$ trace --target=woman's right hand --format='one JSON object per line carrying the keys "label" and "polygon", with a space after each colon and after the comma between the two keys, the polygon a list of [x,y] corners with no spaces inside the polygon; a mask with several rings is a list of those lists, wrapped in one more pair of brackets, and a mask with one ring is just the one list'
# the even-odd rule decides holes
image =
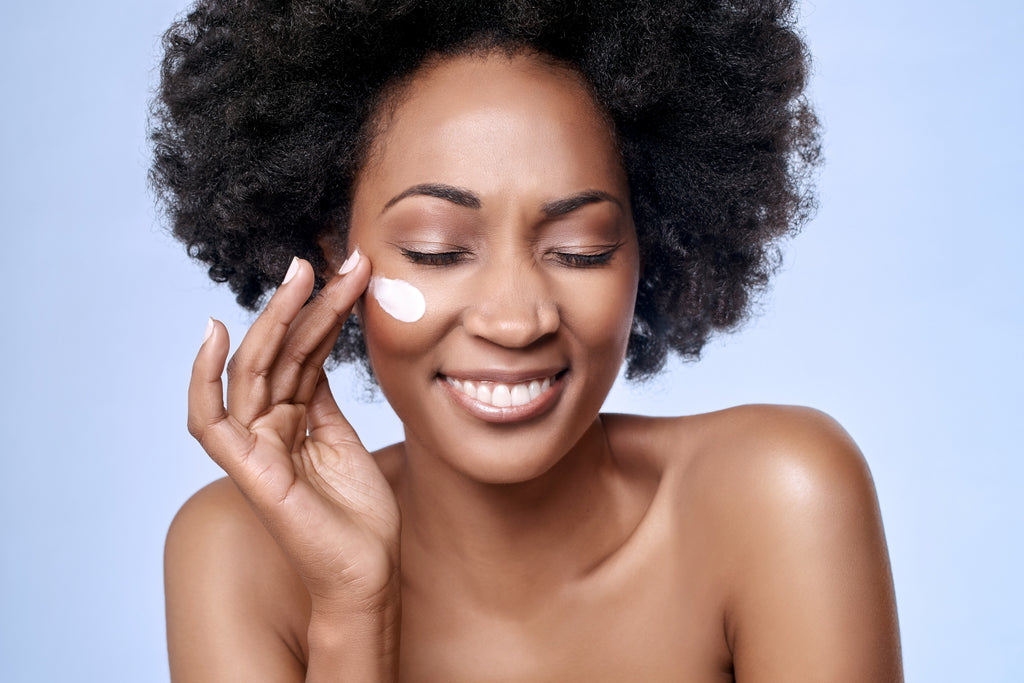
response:
{"label": "woman's right hand", "polygon": [[387,604],[397,602],[400,517],[395,495],[375,462],[337,406],[322,367],[351,309],[368,284],[371,264],[356,251],[346,264],[351,270],[332,279],[312,302],[304,306],[313,289],[314,273],[310,264],[296,258],[280,286],[227,365],[227,404],[225,408],[222,375],[230,348],[226,327],[212,319],[194,364],[189,389],[188,430],[219,465],[227,472],[295,567],[310,593],[314,613],[364,613],[387,609]]}

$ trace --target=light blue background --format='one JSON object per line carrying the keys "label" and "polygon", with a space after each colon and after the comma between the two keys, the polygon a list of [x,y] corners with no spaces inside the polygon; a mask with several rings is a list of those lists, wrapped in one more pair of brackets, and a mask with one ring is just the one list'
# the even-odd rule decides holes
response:
{"label": "light blue background", "polygon": [[[1024,681],[1022,563],[1024,476],[1019,441],[1024,375],[1020,342],[1024,329],[1022,119],[1024,4],[1019,2],[871,1],[809,4],[802,15],[816,60],[813,94],[826,126],[827,166],[821,177],[821,213],[787,251],[786,264],[759,317],[740,333],[712,345],[699,365],[675,365],[660,380],[639,390],[619,386],[609,400],[608,409],[667,414],[704,411],[746,402],[798,403],[820,407],[838,418],[861,444],[875,475],[891,550],[908,681]],[[2,471],[0,478],[0,681],[165,681],[161,562],[163,535],[174,512],[191,492],[220,474],[185,433],[185,384],[208,313],[224,319],[237,340],[249,320],[160,229],[146,185],[145,107],[155,76],[159,35],[182,5],[171,0],[5,3],[0,28],[0,216],[4,289],[0,359]],[[398,438],[397,423],[384,404],[362,404],[340,371],[334,385],[349,415],[371,448]]]}

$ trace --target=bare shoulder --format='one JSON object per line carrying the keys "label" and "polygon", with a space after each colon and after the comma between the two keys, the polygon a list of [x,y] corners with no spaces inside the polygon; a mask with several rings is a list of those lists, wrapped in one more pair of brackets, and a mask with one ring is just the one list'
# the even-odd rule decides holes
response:
{"label": "bare shoulder", "polygon": [[227,478],[215,481],[197,492],[182,506],[169,527],[165,549],[165,592],[169,656],[173,681],[214,680],[302,680],[303,646],[302,606],[308,604],[308,596],[288,562],[233,483]]}
{"label": "bare shoulder", "polygon": [[809,541],[816,536],[843,533],[865,527],[880,528],[881,524],[874,484],[866,462],[855,442],[834,419],[822,412],[804,407],[759,405],[739,407],[697,417],[686,429],[698,432],[686,479],[693,490],[705,492],[700,503],[709,507],[740,553],[762,548],[766,553],[778,548],[783,541]]}
{"label": "bare shoulder", "polygon": [[683,529],[699,528],[708,545],[696,559],[722,593],[723,621],[737,681],[902,681],[895,601],[887,550],[875,489],[867,464],[857,445],[836,421],[820,411],[802,407],[757,405],[680,418],[636,418],[631,428],[647,434],[640,439],[650,460],[659,463]]}
{"label": "bare shoulder", "polygon": [[836,421],[823,412],[806,407],[773,405],[747,405],[700,415],[673,417],[653,417],[613,414],[603,416],[614,451],[664,470],[672,471],[684,468],[702,476],[726,475],[741,464],[746,471],[751,467],[788,467],[802,462],[808,466],[844,473],[850,468],[866,475],[867,468],[856,444]]}
{"label": "bare shoulder", "polygon": [[[235,545],[248,536],[252,541],[262,527],[243,497],[231,480],[225,477],[214,481],[200,489],[185,502],[172,521],[168,533],[167,553],[172,554],[192,548],[197,544],[211,544],[203,549],[213,550],[226,542]],[[243,549],[236,547],[235,551]]]}
{"label": "bare shoulder", "polygon": [[699,448],[699,465],[713,475],[730,477],[734,484],[746,487],[745,493],[760,493],[770,497],[780,496],[789,503],[803,500],[811,503],[816,496],[824,496],[835,502],[837,496],[867,499],[860,502],[874,502],[874,489],[866,462],[855,442],[835,420],[821,411],[797,406],[752,405],[739,407],[702,416],[698,420],[702,437]]}
{"label": "bare shoulder", "polygon": [[798,406],[748,405],[700,415],[677,417],[648,417],[629,415],[604,415],[613,450],[635,461],[645,463],[667,474],[680,472],[680,482],[698,482],[702,488],[724,486],[737,493],[741,492],[737,487],[752,487],[742,492],[780,495],[787,499],[794,495],[805,497],[816,492],[832,498],[837,493],[874,498],[874,490],[866,463],[854,441],[836,421],[821,411]]}

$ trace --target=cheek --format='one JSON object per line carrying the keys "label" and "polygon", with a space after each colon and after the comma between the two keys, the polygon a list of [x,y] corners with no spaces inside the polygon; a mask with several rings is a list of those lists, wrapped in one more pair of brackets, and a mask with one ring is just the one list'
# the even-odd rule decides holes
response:
{"label": "cheek", "polygon": [[401,322],[412,323],[419,321],[424,315],[426,311],[426,302],[423,293],[415,286],[405,281],[397,279],[391,279],[381,276],[374,276],[369,284],[368,293],[370,297],[374,299],[382,310],[393,318]]}
{"label": "cheek", "polygon": [[360,317],[369,360],[379,387],[393,409],[403,422],[415,421],[418,414],[424,409],[423,392],[424,383],[432,381],[440,366],[443,339],[450,328],[451,317],[446,305],[445,293],[420,282],[411,283],[423,297],[424,314],[413,322],[404,322],[388,312],[370,291],[360,301]]}
{"label": "cheek", "polygon": [[399,279],[374,275],[366,293],[362,298],[360,311],[362,326],[371,363],[378,378],[386,377],[396,365],[423,359],[436,345],[444,324],[444,299],[429,287]]}
{"label": "cheek", "polygon": [[616,356],[624,354],[625,348],[632,326],[637,287],[636,278],[623,276],[619,278],[591,282],[584,286],[573,287],[564,293],[563,322],[574,330],[580,340],[597,350],[601,349]]}

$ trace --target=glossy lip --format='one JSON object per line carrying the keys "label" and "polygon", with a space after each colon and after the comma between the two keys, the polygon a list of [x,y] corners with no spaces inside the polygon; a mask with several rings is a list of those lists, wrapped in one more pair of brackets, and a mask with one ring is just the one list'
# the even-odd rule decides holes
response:
{"label": "glossy lip", "polygon": [[[439,374],[436,380],[458,406],[476,418],[489,423],[511,423],[529,420],[547,412],[553,407],[563,392],[567,370],[558,370],[535,372],[525,374],[499,371],[463,372],[453,372],[449,374]],[[510,384],[524,383],[535,379],[540,380],[551,377],[551,385],[549,389],[528,403],[520,406],[498,407],[483,403],[468,396],[454,387],[447,381],[447,377],[460,380],[496,382]]]}

